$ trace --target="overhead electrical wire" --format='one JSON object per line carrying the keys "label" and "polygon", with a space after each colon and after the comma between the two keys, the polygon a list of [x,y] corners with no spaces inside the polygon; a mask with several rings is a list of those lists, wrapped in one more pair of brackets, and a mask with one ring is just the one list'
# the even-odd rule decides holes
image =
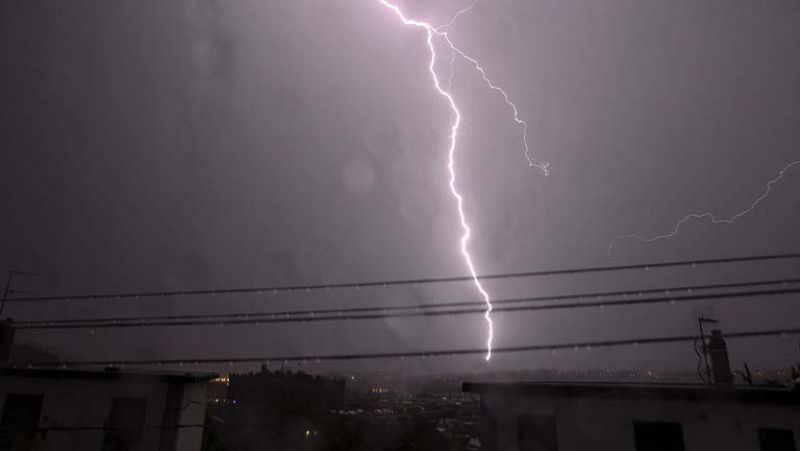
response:
{"label": "overhead electrical wire", "polygon": [[[109,366],[116,367],[130,365],[182,365],[254,363],[302,362],[300,363],[383,359],[400,358],[422,358],[473,355],[486,353],[484,348],[456,349],[420,351],[335,354],[320,354],[285,356],[275,355],[265,356],[200,358],[124,360],[126,359],[68,361],[50,362],[45,361],[13,362],[8,365],[11,367],[48,367]],[[590,341],[499,347],[494,348],[494,353],[501,354],[541,351],[556,351],[568,349],[577,351],[611,347],[665,344],[681,342],[691,342],[698,338],[696,335],[677,335],[675,336],[649,337]],[[762,337],[783,337],[800,334],[800,326],[791,328],[769,329],[740,331],[722,334],[727,339],[738,339]]]}
{"label": "overhead electrical wire", "polygon": [[[132,316],[103,317],[47,320],[22,320],[17,323],[26,325],[83,323],[90,322],[135,322],[165,320],[175,320],[241,318],[246,315],[251,318],[278,315],[285,316],[362,313],[419,310],[455,307],[484,306],[483,301],[458,301],[454,302],[431,303],[412,305],[407,304],[382,306],[296,310],[203,314]],[[697,285],[687,285],[635,290],[613,291],[555,295],[501,299],[493,302],[500,305],[504,304],[528,302],[545,302],[578,299],[598,299],[612,297],[643,296],[653,294],[679,294],[683,292],[688,294],[698,291],[774,285],[780,285],[785,286],[789,284],[800,283],[800,278],[790,278],[743,282]]]}
{"label": "overhead electrical wire", "polygon": [[[215,325],[229,325],[336,321],[365,320],[408,317],[437,317],[470,314],[481,314],[485,311],[479,307],[454,310],[428,310],[349,314],[329,314],[319,315],[312,312],[301,316],[292,316],[288,313],[274,312],[267,317],[244,314],[234,318],[217,318],[213,315],[205,315],[201,319],[181,320],[156,320],[145,318],[121,321],[114,320],[110,321],[85,320],[85,322],[63,321],[25,322],[15,323],[14,327],[18,329],[38,330],[59,329],[85,329],[184,326]],[[500,313],[531,311],[575,309],[595,307],[603,308],[608,307],[642,305],[646,304],[691,302],[761,296],[774,296],[800,293],[800,287],[781,289],[759,290],[679,296],[673,295],[639,299],[623,299],[588,301],[542,305],[498,306],[492,311]],[[521,300],[510,300],[515,303]]]}
{"label": "overhead electrical wire", "polygon": [[[453,277],[429,278],[323,284],[274,286],[216,289],[111,293],[12,298],[5,301],[9,303],[55,301],[65,301],[154,298],[163,297],[183,297],[201,295],[241,294],[254,293],[285,293],[299,291],[306,292],[350,288],[354,289],[408,285],[459,282],[473,282],[473,276],[457,276]],[[647,270],[660,268],[749,262],[794,259],[800,258],[800,253],[789,253],[767,255],[706,259],[659,262],[654,263],[588,267],[580,268],[489,274],[476,276],[481,280],[486,280],[595,273],[631,270]]]}

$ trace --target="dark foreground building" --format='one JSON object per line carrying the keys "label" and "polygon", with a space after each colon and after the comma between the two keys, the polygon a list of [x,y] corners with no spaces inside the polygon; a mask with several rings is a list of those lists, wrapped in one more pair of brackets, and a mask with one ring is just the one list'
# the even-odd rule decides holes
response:
{"label": "dark foreground building", "polygon": [[194,451],[200,451],[206,405],[206,383],[216,374],[118,371],[114,369],[102,370],[80,370],[49,368],[20,369],[7,366],[0,368],[0,451],[35,450]]}
{"label": "dark foreground building", "polygon": [[720,331],[714,330],[705,348],[712,364],[706,371],[713,385],[677,384],[560,383],[555,382],[515,384],[464,383],[463,391],[481,395],[481,441],[485,451],[573,451],[592,450],[643,451],[797,451],[797,435],[800,430],[800,391],[782,387],[735,386],[729,364],[726,345]]}
{"label": "dark foreground building", "polygon": [[777,388],[738,388],[716,389],[703,385],[610,384],[541,383],[517,384],[477,384],[465,383],[464,391],[481,395],[481,440],[484,450],[525,451],[573,451],[597,449],[623,451],[796,451],[797,435],[800,430],[800,392]]}

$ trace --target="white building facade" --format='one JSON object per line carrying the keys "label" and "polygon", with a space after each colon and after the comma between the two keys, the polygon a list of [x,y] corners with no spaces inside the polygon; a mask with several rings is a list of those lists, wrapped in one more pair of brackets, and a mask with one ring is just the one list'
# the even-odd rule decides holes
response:
{"label": "white building facade", "polygon": [[573,451],[596,450],[635,451],[796,451],[800,427],[800,392],[777,388],[713,388],[697,385],[531,383],[525,384],[480,384],[464,383],[464,391],[481,395],[481,441],[485,451]]}
{"label": "white building facade", "polygon": [[24,369],[0,367],[0,451],[34,450],[83,451],[199,451],[201,446],[206,402],[206,385],[215,374],[123,372],[112,370],[91,371],[60,369]]}

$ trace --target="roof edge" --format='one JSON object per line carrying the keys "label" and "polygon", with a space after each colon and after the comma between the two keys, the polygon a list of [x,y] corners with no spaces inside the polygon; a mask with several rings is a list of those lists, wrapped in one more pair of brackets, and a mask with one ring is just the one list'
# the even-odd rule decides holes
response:
{"label": "roof edge", "polygon": [[486,383],[464,382],[461,387],[463,392],[494,396],[554,397],[567,398],[643,399],[671,401],[721,402],[781,405],[800,405],[800,391],[768,387],[737,387],[725,389],[716,389],[696,384],[634,384],[553,382],[531,383]]}
{"label": "roof edge", "polygon": [[0,376],[53,379],[82,379],[126,380],[145,379],[187,383],[208,381],[219,377],[218,373],[208,372],[186,372],[182,373],[174,372],[140,371],[123,371],[115,367],[108,367],[104,369],[70,369],[55,367],[16,368],[10,365],[0,366]]}

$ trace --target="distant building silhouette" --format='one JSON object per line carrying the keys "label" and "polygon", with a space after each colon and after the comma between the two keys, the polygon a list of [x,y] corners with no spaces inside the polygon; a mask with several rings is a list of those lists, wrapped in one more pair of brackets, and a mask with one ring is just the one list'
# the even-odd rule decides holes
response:
{"label": "distant building silhouette", "polygon": [[227,399],[239,408],[268,412],[281,413],[319,414],[342,408],[344,403],[345,383],[344,379],[334,379],[311,375],[301,372],[279,371],[269,371],[266,366],[262,366],[260,372],[243,374],[230,374]]}

